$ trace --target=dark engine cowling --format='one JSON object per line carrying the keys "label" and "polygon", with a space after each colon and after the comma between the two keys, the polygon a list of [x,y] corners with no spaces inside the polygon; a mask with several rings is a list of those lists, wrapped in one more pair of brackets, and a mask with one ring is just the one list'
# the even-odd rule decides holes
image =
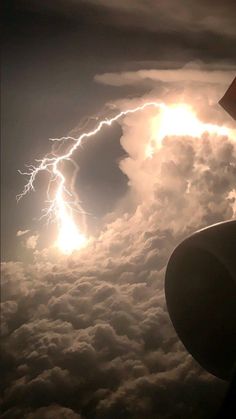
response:
{"label": "dark engine cowling", "polygon": [[165,285],[166,300],[170,316],[177,333],[187,349],[200,364],[211,373],[223,379],[230,379],[236,360],[236,220],[217,224],[197,232],[185,240],[176,248],[171,256],[167,267]]}

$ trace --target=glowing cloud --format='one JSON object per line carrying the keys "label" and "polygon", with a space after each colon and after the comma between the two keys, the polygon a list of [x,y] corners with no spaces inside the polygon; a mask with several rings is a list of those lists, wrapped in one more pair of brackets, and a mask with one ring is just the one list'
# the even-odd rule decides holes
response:
{"label": "glowing cloud", "polygon": [[[77,209],[82,212],[82,210],[74,193],[73,189],[73,185],[67,186],[66,177],[63,173],[61,167],[61,163],[70,160],[73,154],[81,145],[82,141],[97,134],[104,126],[110,126],[122,117],[142,110],[148,107],[162,108],[166,105],[158,102],[147,102],[142,105],[125,111],[121,111],[112,118],[100,121],[96,128],[86,133],[81,134],[78,138],[69,136],[51,140],[60,142],[72,140],[73,142],[66,153],[56,157],[54,152],[52,157],[47,156],[41,160],[35,160],[40,163],[38,166],[30,165],[26,166],[29,170],[25,172],[18,171],[23,175],[29,178],[21,194],[17,195],[17,201],[34,189],[35,180],[38,174],[43,171],[47,171],[50,175],[50,180],[47,189],[48,202],[50,203],[49,207],[44,210],[45,214],[49,219],[51,218],[57,222],[59,231],[58,234],[57,245],[62,252],[69,254],[85,245],[87,241],[86,237],[80,232],[79,227],[77,227],[73,218],[73,210]],[[56,193],[52,197],[50,192],[52,183],[56,183]]]}
{"label": "glowing cloud", "polygon": [[[125,110],[120,112],[110,119],[105,119],[99,122],[96,128],[88,132],[83,133],[77,138],[70,136],[52,139],[53,142],[59,142],[58,153],[64,143],[68,146],[64,154],[59,155],[53,150],[50,155],[46,155],[42,160],[36,160],[39,164],[38,166],[28,165],[28,172],[19,172],[27,177],[28,181],[24,187],[22,193],[17,196],[17,202],[34,188],[35,179],[40,172],[46,171],[50,174],[50,178],[47,189],[47,194],[49,205],[44,211],[46,216],[56,222],[58,226],[58,237],[55,245],[64,253],[68,254],[83,247],[87,244],[88,240],[76,224],[73,215],[75,210],[82,212],[77,196],[74,190],[73,185],[77,171],[77,167],[72,158],[73,154],[81,145],[83,141],[96,135],[105,126],[110,126],[124,116],[138,112],[150,107],[158,108],[159,112],[157,116],[152,119],[152,137],[146,149],[146,157],[150,158],[165,136],[170,135],[199,137],[206,131],[223,135],[229,134],[230,129],[215,125],[201,123],[189,105],[183,104],[172,105],[168,106],[157,101],[147,102],[139,106]],[[63,171],[63,163],[67,161],[73,163],[75,171],[72,182],[69,182],[67,175]],[[52,186],[57,185],[53,189]]]}
{"label": "glowing cloud", "polygon": [[152,156],[156,147],[160,146],[163,139],[167,136],[190,136],[198,138],[205,132],[213,134],[222,135],[229,135],[230,130],[226,127],[212,124],[204,123],[197,118],[196,114],[193,110],[191,106],[186,104],[174,104],[167,107],[163,107],[160,111],[159,115],[153,118],[152,123],[152,134],[151,143],[148,144],[146,151],[146,155],[150,157]]}

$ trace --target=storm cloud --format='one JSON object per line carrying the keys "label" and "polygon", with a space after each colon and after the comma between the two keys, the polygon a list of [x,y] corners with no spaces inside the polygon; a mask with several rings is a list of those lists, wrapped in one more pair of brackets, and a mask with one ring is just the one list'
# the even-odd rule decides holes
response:
{"label": "storm cloud", "polygon": [[[144,159],[143,148],[148,140],[148,122],[154,111],[149,110],[141,115],[127,116],[121,123],[123,134],[120,142],[128,155],[118,163],[129,180],[129,190],[122,203],[126,202],[125,210],[121,211],[122,205],[106,216],[105,227],[96,238],[84,249],[70,257],[62,257],[47,248],[43,251],[34,250],[34,264],[25,266],[19,262],[3,262],[2,303],[3,361],[2,365],[4,394],[2,400],[3,418],[107,418],[197,418],[207,418],[218,409],[225,392],[225,384],[202,370],[186,351],[176,335],[170,321],[166,307],[163,288],[166,263],[173,249],[182,239],[197,229],[216,222],[232,218],[234,214],[234,198],[236,167],[236,147],[235,140],[226,136],[205,133],[199,138],[174,136],[165,138],[151,159]],[[206,102],[202,102],[200,113],[209,106],[210,96]],[[211,118],[213,111],[209,108],[207,117]],[[220,121],[227,120],[227,116],[219,116]],[[126,99],[121,104],[133,102]]]}
{"label": "storm cloud", "polygon": [[218,102],[235,75],[235,1],[137,0],[79,0],[6,1],[4,6],[3,85],[4,158],[3,163],[3,190],[4,200],[2,230],[6,256],[2,265],[1,327],[2,337],[1,378],[2,419],[207,419],[214,416],[221,404],[227,387],[225,383],[204,371],[187,352],[178,338],[170,321],[165,302],[164,283],[166,265],[175,246],[191,233],[210,224],[231,219],[236,216],[236,151],[235,132],[230,136],[204,133],[198,138],[190,136],[166,136],[150,158],[144,155],[152,134],[150,129],[156,110],[150,108],[138,114],[126,116],[112,132],[103,131],[94,147],[81,149],[81,156],[78,188],[86,210],[100,219],[87,216],[88,230],[94,233],[87,247],[66,257],[52,247],[41,246],[39,226],[34,218],[44,198],[42,182],[34,195],[16,207],[15,198],[22,186],[23,178],[16,176],[17,170],[48,151],[48,139],[79,131],[89,116],[108,117],[118,111],[152,100],[163,101],[167,104],[187,102],[192,106],[201,121],[235,129],[234,121],[219,107]]}

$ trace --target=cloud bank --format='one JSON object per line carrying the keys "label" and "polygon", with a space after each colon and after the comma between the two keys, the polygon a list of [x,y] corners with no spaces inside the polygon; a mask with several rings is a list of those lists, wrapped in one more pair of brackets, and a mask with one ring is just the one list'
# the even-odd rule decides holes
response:
{"label": "cloud bank", "polygon": [[[19,262],[3,263],[2,302],[3,359],[1,368],[4,393],[2,400],[3,418],[49,419],[54,418],[99,418],[103,419],[120,418],[134,419],[207,418],[218,409],[225,391],[225,384],[203,371],[185,350],[171,325],[165,303],[163,285],[166,264],[173,249],[184,237],[196,230],[209,224],[232,218],[235,200],[236,150],[235,139],[206,133],[199,138],[170,136],[165,138],[161,147],[157,147],[152,158],[145,158],[144,150],[150,139],[149,123],[153,115],[153,110],[147,110],[141,114],[129,115],[121,122],[123,132],[121,143],[128,156],[120,162],[120,168],[129,178],[129,193],[124,199],[127,203],[125,212],[118,208],[106,217],[106,226],[97,238],[87,248],[67,258],[57,256],[51,257],[49,252],[35,252],[35,259],[32,265],[25,266]],[[227,116],[217,108],[215,100],[221,89],[207,85],[198,95],[194,85],[182,88],[181,97],[190,100],[198,109],[199,116],[211,121],[228,122]],[[124,100],[116,106],[130,105],[132,101]],[[172,98],[168,90],[164,97],[170,101]],[[155,97],[155,83],[149,97]]]}
{"label": "cloud bank", "polygon": [[203,83],[223,85],[229,85],[235,77],[235,70],[230,70],[226,71],[222,70],[203,70],[199,68],[192,68],[189,64],[184,68],[169,70],[171,69],[166,69],[162,70],[158,69],[150,70],[128,71],[119,73],[106,73],[95,76],[95,81],[112,86],[118,86],[131,85],[150,80],[152,81],[175,84],[176,83],[192,82],[197,83]]}
{"label": "cloud bank", "polygon": [[[233,9],[234,3],[230,0],[223,3],[218,0],[213,3],[209,0],[201,0],[197,2],[182,0],[175,0],[174,2],[170,0],[162,0],[157,2],[154,0],[148,0],[144,2],[140,0],[132,0],[128,2],[117,0],[111,2],[108,0],[90,0],[91,3],[97,6],[102,6],[106,9],[110,10],[115,9],[117,13],[117,19],[120,25],[126,25],[130,27],[137,27],[156,32],[166,31],[178,33],[183,32],[195,33],[203,32],[220,34],[235,38],[236,35]],[[123,23],[121,18],[123,16]]]}

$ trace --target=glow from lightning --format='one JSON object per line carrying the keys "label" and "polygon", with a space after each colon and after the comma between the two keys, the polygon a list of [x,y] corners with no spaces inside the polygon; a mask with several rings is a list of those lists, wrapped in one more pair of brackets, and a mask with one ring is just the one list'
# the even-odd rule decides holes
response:
{"label": "glow from lightning", "polygon": [[[102,120],[98,123],[97,127],[90,131],[83,133],[77,138],[69,136],[53,139],[51,140],[55,142],[60,142],[73,141],[66,152],[58,157],[54,153],[52,157],[45,156],[42,160],[35,160],[39,163],[38,166],[31,165],[25,166],[29,169],[26,172],[18,171],[23,175],[27,177],[28,181],[25,185],[22,192],[17,197],[17,202],[35,188],[35,181],[40,172],[47,171],[50,175],[50,179],[47,190],[49,207],[44,210],[44,216],[57,222],[58,226],[58,236],[56,245],[63,253],[68,254],[85,246],[88,240],[76,224],[73,217],[73,211],[76,209],[82,212],[80,205],[75,199],[71,202],[71,197],[74,197],[74,192],[72,188],[67,188],[66,176],[63,172],[61,167],[64,162],[71,161],[73,154],[81,145],[83,141],[96,135],[104,126],[110,126],[124,116],[141,111],[148,107],[162,108],[167,105],[157,102],[147,102],[140,106],[120,112],[111,118]],[[51,185],[56,185],[56,191],[51,198]]]}
{"label": "glow from lightning", "polygon": [[152,138],[146,149],[146,156],[151,158],[154,153],[156,148],[159,147],[163,139],[167,136],[189,136],[199,138],[206,132],[213,134],[224,136],[229,136],[232,130],[224,126],[220,126],[215,124],[205,123],[199,120],[196,114],[193,110],[192,107],[186,104],[175,104],[162,108],[157,116],[153,118],[151,132],[152,130]]}
{"label": "glow from lightning", "polygon": [[[28,181],[25,185],[22,192],[17,197],[17,202],[35,188],[35,182],[36,178],[41,172],[45,171],[50,174],[50,178],[47,189],[48,207],[43,210],[45,215],[49,220],[56,221],[58,228],[58,234],[56,245],[60,251],[66,254],[70,254],[75,250],[80,249],[88,244],[88,239],[80,230],[74,219],[73,215],[75,210],[83,213],[76,193],[74,189],[74,183],[77,175],[78,167],[72,159],[74,152],[82,145],[83,141],[88,139],[94,136],[101,131],[103,127],[110,126],[124,116],[138,112],[150,107],[158,108],[159,113],[153,120],[151,129],[152,133],[152,137],[147,145],[145,155],[146,158],[151,158],[165,136],[170,135],[186,135],[200,137],[205,131],[222,135],[229,135],[230,130],[228,128],[210,124],[205,124],[199,120],[190,106],[183,104],[173,105],[167,106],[165,103],[155,102],[146,102],[139,106],[119,112],[113,118],[101,120],[95,128],[88,132],[84,132],[78,137],[66,136],[59,138],[51,139],[57,147],[57,153],[53,151],[40,160],[36,160],[39,166],[27,165],[28,172],[19,172],[27,177]],[[67,160],[74,165],[74,175],[68,188],[68,177],[63,170],[63,165]],[[60,155],[57,155],[65,144],[68,145],[66,151]]]}

